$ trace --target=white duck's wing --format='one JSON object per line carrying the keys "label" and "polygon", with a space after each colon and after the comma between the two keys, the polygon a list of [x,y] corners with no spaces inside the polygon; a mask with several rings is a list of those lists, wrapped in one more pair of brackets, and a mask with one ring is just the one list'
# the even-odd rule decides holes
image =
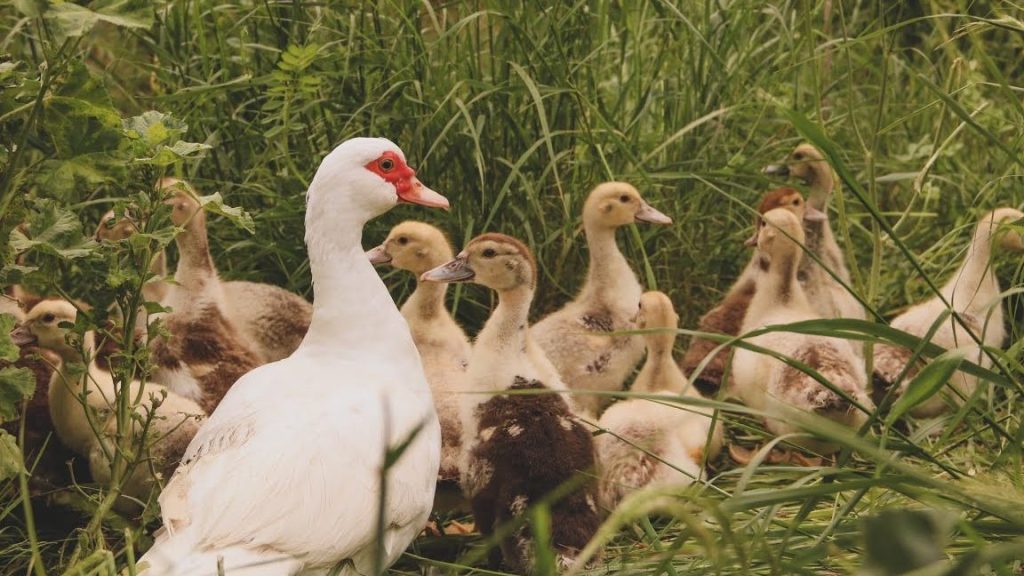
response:
{"label": "white duck's wing", "polygon": [[[356,364],[318,366],[312,374],[309,363],[292,363],[287,360],[263,367],[239,381],[194,439],[179,469],[161,496],[164,523],[172,539],[179,533],[194,543],[197,550],[247,546],[299,557],[308,565],[323,564],[372,553],[377,520],[379,477],[386,449],[401,442],[416,425],[429,418],[422,433],[388,476],[387,539],[406,545],[424,525],[431,504],[439,456],[439,428],[433,413],[412,414],[423,402],[410,402],[406,391],[402,397],[387,398],[373,383],[387,377],[378,366],[372,375]],[[291,385],[306,387],[301,397],[288,397],[284,391]],[[431,445],[430,449],[415,449],[422,441]],[[394,423],[391,430],[384,429],[384,422]],[[424,381],[421,392],[430,395]]]}

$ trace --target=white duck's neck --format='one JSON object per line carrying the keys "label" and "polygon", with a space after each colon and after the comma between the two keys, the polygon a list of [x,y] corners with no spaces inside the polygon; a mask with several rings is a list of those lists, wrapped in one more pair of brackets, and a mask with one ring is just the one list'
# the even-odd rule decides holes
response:
{"label": "white duck's neck", "polygon": [[328,218],[322,208],[311,202],[306,211],[317,212],[306,218],[307,231],[306,236],[314,294],[312,321],[299,351],[328,354],[334,357],[357,357],[365,361],[366,356],[403,358],[411,352],[418,363],[408,326],[396,307],[388,291],[361,247],[361,236],[365,220],[351,213],[332,213]]}
{"label": "white duck's neck", "polygon": [[584,226],[589,254],[589,261],[587,277],[578,299],[584,301],[600,301],[609,305],[615,302],[627,302],[631,307],[635,305],[642,290],[634,272],[618,247],[615,236],[615,228],[585,222]]}
{"label": "white duck's neck", "polygon": [[669,332],[662,334],[653,334],[645,335],[645,340],[647,344],[647,358],[633,385],[632,391],[643,393],[666,392],[679,393],[689,388],[685,379],[672,355],[672,350],[675,334]]}
{"label": "white duck's neck", "polygon": [[992,249],[994,224],[983,222],[978,226],[963,262],[957,271],[942,289],[943,296],[949,301],[954,310],[959,312],[976,313],[987,312],[987,307],[994,303],[999,294],[1000,290],[992,261]]}

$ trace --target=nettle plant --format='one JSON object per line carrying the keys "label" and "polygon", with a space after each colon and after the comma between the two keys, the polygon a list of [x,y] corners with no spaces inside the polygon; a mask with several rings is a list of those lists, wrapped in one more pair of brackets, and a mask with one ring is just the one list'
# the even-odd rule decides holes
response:
{"label": "nettle plant", "polygon": [[[97,348],[112,350],[109,363],[118,393],[114,410],[117,444],[111,462],[113,479],[106,490],[89,490],[84,505],[91,518],[73,560],[95,547],[102,548],[101,530],[119,496],[122,484],[143,460],[147,435],[128,432],[148,429],[147,417],[137,415],[133,405],[142,399],[126,393],[132,380],[146,380],[151,370],[147,342],[164,332],[160,320],[140,320],[165,311],[158,302],[146,302],[142,286],[157,279],[150,267],[179,233],[170,221],[164,195],[155,185],[160,177],[181,173],[185,163],[200,159],[210,145],[185,141],[186,124],[157,110],[123,118],[103,83],[87,68],[85,51],[78,48],[82,35],[100,21],[131,27],[148,25],[145,20],[121,19],[65,4],[35,16],[40,26],[33,51],[22,59],[0,60],[0,239],[0,287],[19,285],[32,294],[72,300],[80,310],[67,338],[81,344],[86,331],[95,330]],[[26,516],[32,516],[28,479],[32,463],[26,461],[15,423],[39,384],[30,370],[13,366],[20,353],[9,337],[15,318],[5,313],[0,316],[0,420],[9,431],[0,430],[0,491],[17,482]],[[130,218],[136,233],[117,241],[97,241],[94,228],[101,212],[112,208],[119,219]],[[198,199],[204,207],[251,231],[252,219],[241,210],[225,206],[219,193]],[[147,506],[143,521],[155,514],[155,506]],[[91,360],[83,348],[83,365]]]}

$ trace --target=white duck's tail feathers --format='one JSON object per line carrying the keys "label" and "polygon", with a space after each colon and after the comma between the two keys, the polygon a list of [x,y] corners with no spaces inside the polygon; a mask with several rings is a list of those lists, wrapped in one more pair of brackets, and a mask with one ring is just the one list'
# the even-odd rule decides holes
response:
{"label": "white duck's tail feathers", "polygon": [[302,570],[303,563],[288,555],[270,550],[254,550],[241,547],[233,547],[204,551],[194,549],[190,541],[181,537],[160,539],[137,563],[139,576],[218,576],[221,565],[225,576],[294,576]]}

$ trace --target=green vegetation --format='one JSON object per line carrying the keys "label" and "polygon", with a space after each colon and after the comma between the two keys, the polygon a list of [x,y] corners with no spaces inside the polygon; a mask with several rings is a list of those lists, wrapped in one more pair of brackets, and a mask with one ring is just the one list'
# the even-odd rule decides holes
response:
{"label": "green vegetation", "polygon": [[[134,317],[118,319],[120,332],[106,323],[109,305],[136,311],[150,258],[174,237],[153,185],[159,175],[183,176],[209,197],[211,248],[223,277],[269,281],[310,296],[303,238],[304,191],[321,158],[344,138],[383,135],[400,144],[423,181],[452,200],[451,214],[402,207],[369,226],[364,244],[371,246],[402,218],[428,219],[448,231],[456,246],[483,231],[504,231],[528,242],[542,267],[536,315],[563,303],[578,287],[587,262],[578,215],[588,189],[607,179],[629,180],[676,224],[631,229],[619,239],[647,285],[670,293],[687,329],[721,296],[749,256],[741,244],[750,231],[753,202],[778,182],[760,174],[761,166],[783,159],[798,141],[810,140],[828,153],[844,183],[833,202],[833,225],[850,258],[855,290],[884,317],[930,294],[959,263],[977,218],[990,208],[1024,203],[1024,75],[1024,8],[1010,1],[924,0],[912,2],[798,1],[581,0],[541,9],[542,2],[384,0],[324,3],[98,0],[84,6],[43,0],[15,0],[0,7],[0,285],[22,283],[39,292],[77,297],[95,307],[76,329],[99,326],[125,348],[113,366],[120,383],[147,373],[149,361],[128,336]],[[948,418],[957,423],[941,435],[882,416],[863,436],[810,421],[807,426],[846,445],[835,466],[812,468],[716,462],[711,481],[691,487],[672,519],[646,520],[643,498],[630,501],[606,524],[605,571],[627,574],[1020,574],[1024,549],[1022,302],[1019,289],[1007,291],[1010,338],[999,369],[985,373],[990,391]],[[112,574],[128,563],[134,545],[145,546],[158,514],[152,502],[140,525],[108,510],[117,493],[84,486],[66,495],[83,514],[80,532],[55,534],[38,502],[29,515],[16,429],[0,437],[0,574]],[[476,537],[421,538],[392,573],[422,573],[432,566],[462,574],[483,565]],[[130,208],[146,232],[122,243],[98,245],[90,236],[103,211]],[[454,292],[458,317],[472,334],[484,321],[493,302],[483,289],[462,287]],[[32,388],[26,373],[0,369],[0,420],[9,421]],[[760,426],[738,405],[706,401],[722,410],[732,440],[761,442]],[[832,322],[805,327],[820,332],[851,331],[870,342],[893,336],[880,327]],[[998,268],[1004,289],[1022,284],[1022,262],[1003,259]],[[387,271],[386,278],[399,302],[413,286],[409,275]],[[16,358],[2,320],[0,361]],[[131,425],[126,403],[117,424]]]}

